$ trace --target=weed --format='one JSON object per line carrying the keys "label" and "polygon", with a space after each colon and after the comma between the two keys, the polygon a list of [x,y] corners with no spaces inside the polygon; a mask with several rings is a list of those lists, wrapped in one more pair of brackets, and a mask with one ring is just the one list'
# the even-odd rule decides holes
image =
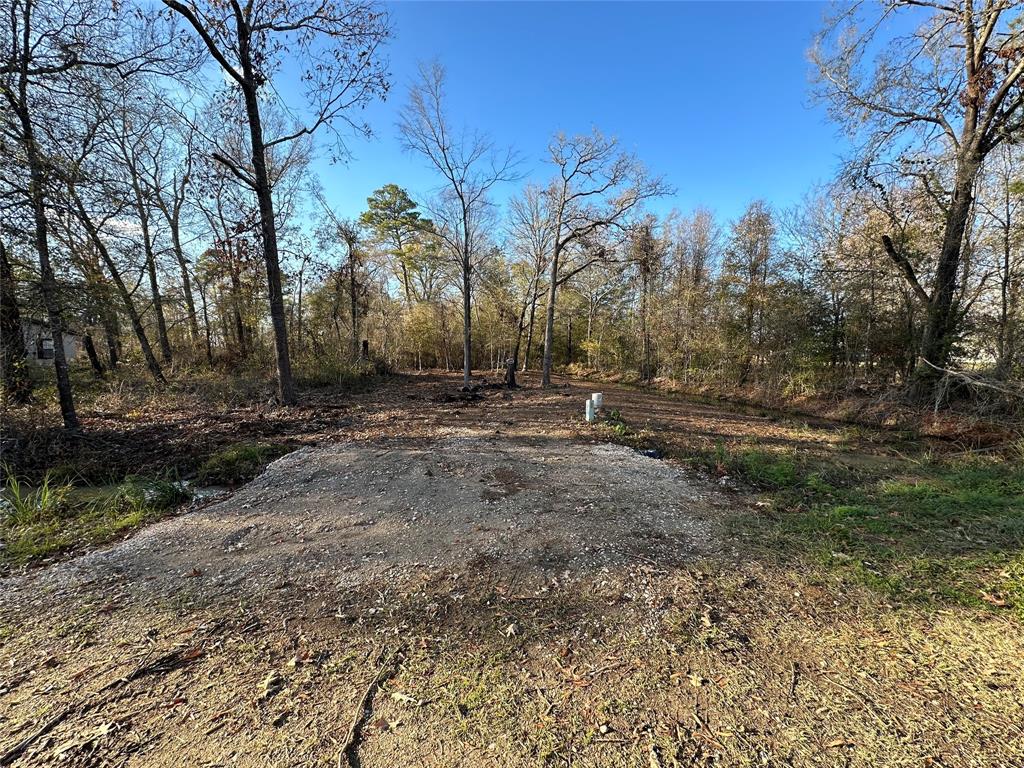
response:
{"label": "weed", "polygon": [[9,473],[5,493],[7,511],[0,526],[0,564],[17,565],[39,560],[84,546],[101,544],[162,516],[169,510],[188,500],[190,494],[178,483],[167,480],[149,480],[141,478],[131,478],[115,486],[74,488],[71,484],[54,485],[47,476],[38,488],[29,490]]}
{"label": "weed", "polygon": [[54,479],[49,471],[45,474],[41,484],[33,490],[21,483],[14,473],[5,468],[6,480],[0,509],[3,513],[6,525],[26,525],[56,517],[63,511],[67,504],[68,497],[72,489],[70,484],[60,483]]}

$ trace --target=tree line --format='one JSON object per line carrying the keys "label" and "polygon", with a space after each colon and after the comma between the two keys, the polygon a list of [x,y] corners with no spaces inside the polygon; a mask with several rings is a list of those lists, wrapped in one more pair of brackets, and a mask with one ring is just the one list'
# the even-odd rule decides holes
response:
{"label": "tree line", "polygon": [[733,221],[706,210],[670,211],[673,188],[599,129],[551,137],[542,172],[529,173],[517,148],[503,147],[450,112],[440,63],[422,64],[401,108],[398,130],[406,152],[437,176],[435,192],[417,200],[397,181],[371,193],[362,212],[333,211],[310,163],[319,153],[345,154],[344,136],[373,130],[357,119],[360,107],[389,94],[390,82],[383,51],[394,30],[385,10],[371,2],[320,0],[167,0],[149,5],[111,4],[98,0],[13,0],[0,32],[3,153],[0,160],[0,319],[5,402],[16,405],[33,397],[22,337],[23,319],[43,321],[54,341],[53,372],[65,427],[79,427],[63,334],[80,336],[95,375],[137,364],[157,383],[198,366],[274,372],[278,401],[292,405],[302,383],[326,383],[370,357],[386,367],[461,369],[467,384],[474,369],[539,369],[545,385],[557,370],[613,372],[713,388],[754,387],[784,394],[896,387],[919,402],[946,397],[951,374],[985,375],[997,392],[1017,381],[1024,366],[1021,139],[1024,116],[1024,31],[1019,7],[1009,1],[855,4],[828,17],[812,48],[815,96],[827,105],[854,148],[838,175],[793,207],[756,199]]}

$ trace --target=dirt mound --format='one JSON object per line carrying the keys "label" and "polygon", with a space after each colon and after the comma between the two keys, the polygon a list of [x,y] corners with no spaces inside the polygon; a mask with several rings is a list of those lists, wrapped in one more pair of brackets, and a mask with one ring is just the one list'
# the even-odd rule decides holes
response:
{"label": "dirt mound", "polygon": [[274,462],[259,478],[225,501],[151,527],[125,542],[27,578],[22,588],[48,581],[59,590],[112,581],[140,596],[191,595],[201,601],[299,591],[316,583],[317,592],[348,588],[385,577],[393,584],[421,569],[460,568],[477,560],[548,571],[590,569],[634,561],[676,562],[716,550],[715,507],[724,501],[706,482],[673,465],[612,444],[589,445],[553,440],[469,436],[419,441],[402,440],[336,444],[300,449]]}

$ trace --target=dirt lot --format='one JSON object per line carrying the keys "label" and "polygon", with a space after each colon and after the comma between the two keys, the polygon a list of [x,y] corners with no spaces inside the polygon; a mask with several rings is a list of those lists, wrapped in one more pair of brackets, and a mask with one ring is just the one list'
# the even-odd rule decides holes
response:
{"label": "dirt lot", "polygon": [[[299,412],[265,408],[245,421],[300,446],[227,500],[163,521],[108,549],[4,578],[0,595],[0,765],[293,766],[753,765],[1020,766],[1024,728],[1024,639],[1012,614],[944,604],[904,605],[802,563],[762,555],[742,522],[762,514],[763,499],[734,481],[619,446],[623,430],[581,424],[583,385],[555,389],[485,390],[481,399],[460,400],[451,377],[392,379],[371,393],[308,403]],[[791,446],[809,455],[830,456],[840,445],[851,464],[877,462],[901,446],[872,434],[850,435],[837,425],[796,422],[763,412],[741,412],[604,386],[606,404],[650,444],[671,445],[678,435],[711,451],[724,442]],[[184,416],[172,431],[186,441],[190,425]]]}

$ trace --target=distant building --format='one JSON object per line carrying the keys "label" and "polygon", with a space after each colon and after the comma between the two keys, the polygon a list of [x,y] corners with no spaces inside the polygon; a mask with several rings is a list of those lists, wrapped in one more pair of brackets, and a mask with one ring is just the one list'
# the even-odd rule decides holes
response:
{"label": "distant building", "polygon": [[[22,334],[24,338],[27,358],[32,362],[38,365],[50,365],[54,357],[54,342],[48,323],[32,320],[22,320]],[[69,362],[73,360],[83,348],[83,341],[81,336],[66,329],[63,334],[63,344],[65,356]]]}

